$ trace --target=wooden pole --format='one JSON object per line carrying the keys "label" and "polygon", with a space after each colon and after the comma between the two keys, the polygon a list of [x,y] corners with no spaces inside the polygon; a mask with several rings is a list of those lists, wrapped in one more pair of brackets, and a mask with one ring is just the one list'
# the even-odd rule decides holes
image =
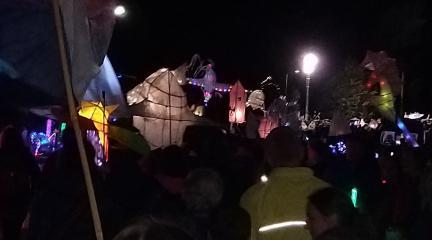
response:
{"label": "wooden pole", "polygon": [[169,116],[169,143],[171,146],[172,142],[172,122],[171,107],[171,91],[170,74],[171,74],[169,70],[167,70],[168,72],[168,93],[169,99],[168,104],[169,110],[168,108]]}
{"label": "wooden pole", "polygon": [[65,82],[66,92],[70,116],[76,139],[79,151],[82,166],[89,200],[94,227],[97,240],[103,240],[103,234],[99,215],[91,176],[81,131],[78,120],[78,117],[74,100],[71,79],[65,46],[64,34],[60,10],[59,0],[52,0],[54,13],[56,30],[59,46],[59,51],[61,60],[64,82]]}

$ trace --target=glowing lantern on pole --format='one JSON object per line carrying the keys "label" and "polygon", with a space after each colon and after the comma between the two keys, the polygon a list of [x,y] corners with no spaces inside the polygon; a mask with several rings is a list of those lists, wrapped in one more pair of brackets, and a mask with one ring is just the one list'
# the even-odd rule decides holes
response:
{"label": "glowing lantern on pole", "polygon": [[108,160],[108,145],[109,147],[108,138],[108,120],[109,116],[119,105],[102,106],[104,105],[100,102],[91,102],[83,101],[81,103],[81,107],[78,113],[81,116],[92,120],[96,128],[99,132],[99,139],[104,149],[105,159]]}
{"label": "glowing lantern on pole", "polygon": [[245,90],[240,81],[237,81],[232,88],[230,92],[230,101],[229,118],[229,122],[234,123],[241,123],[245,122],[246,97],[247,98]]}

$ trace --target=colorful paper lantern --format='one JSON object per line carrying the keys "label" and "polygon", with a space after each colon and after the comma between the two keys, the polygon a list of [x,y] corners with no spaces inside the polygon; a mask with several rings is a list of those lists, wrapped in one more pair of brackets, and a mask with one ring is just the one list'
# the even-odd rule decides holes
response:
{"label": "colorful paper lantern", "polygon": [[267,116],[262,118],[259,125],[258,132],[260,136],[260,137],[265,139],[271,131],[275,128],[279,126],[279,122],[277,118],[274,118],[268,115]]}
{"label": "colorful paper lantern", "polygon": [[99,138],[101,143],[104,147],[105,156],[106,160],[108,156],[108,121],[109,115],[119,106],[117,105],[103,106],[102,102],[91,102],[83,101],[81,103],[81,107],[78,113],[79,115],[88,119],[92,120],[96,128],[99,132]]}
{"label": "colorful paper lantern", "polygon": [[246,97],[247,98],[245,90],[240,81],[237,81],[232,88],[230,92],[230,101],[229,118],[229,122],[234,123],[241,123],[245,122]]}

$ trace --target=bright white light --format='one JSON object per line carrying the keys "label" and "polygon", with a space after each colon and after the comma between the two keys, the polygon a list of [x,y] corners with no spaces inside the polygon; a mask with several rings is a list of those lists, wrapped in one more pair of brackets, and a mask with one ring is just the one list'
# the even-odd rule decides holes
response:
{"label": "bright white light", "polygon": [[262,175],[260,178],[261,182],[264,183],[268,182],[268,177],[266,175]]}
{"label": "bright white light", "polygon": [[367,124],[366,123],[363,118],[362,120],[361,118],[360,122],[360,126],[363,127]]}
{"label": "bright white light", "polygon": [[378,122],[376,120],[372,119],[371,119],[369,123],[369,127],[372,129],[376,129],[378,126]]}
{"label": "bright white light", "polygon": [[390,156],[394,156],[394,152],[390,152]]}
{"label": "bright white light", "polygon": [[319,60],[318,61],[318,57],[315,54],[311,53],[307,53],[303,58],[303,64],[302,71],[307,75],[311,75],[315,70]]}
{"label": "bright white light", "polygon": [[425,115],[417,112],[415,112],[413,113],[407,114],[405,113],[404,117],[410,119],[418,119],[424,116]]}
{"label": "bright white light", "polygon": [[378,159],[379,158],[379,154],[377,153],[375,153],[375,159]]}
{"label": "bright white light", "polygon": [[297,74],[300,73],[300,70],[297,69],[293,72]]}
{"label": "bright white light", "polygon": [[235,114],[236,119],[242,119],[243,117],[243,112],[239,110],[237,110],[236,109]]}
{"label": "bright white light", "polygon": [[124,17],[126,14],[126,10],[124,6],[120,5],[119,5],[115,7],[113,12],[115,16],[120,17]]}
{"label": "bright white light", "polygon": [[265,232],[277,229],[290,227],[294,227],[305,226],[306,224],[306,222],[304,221],[286,221],[288,222],[283,222],[269,225],[265,226],[259,228],[259,232]]}

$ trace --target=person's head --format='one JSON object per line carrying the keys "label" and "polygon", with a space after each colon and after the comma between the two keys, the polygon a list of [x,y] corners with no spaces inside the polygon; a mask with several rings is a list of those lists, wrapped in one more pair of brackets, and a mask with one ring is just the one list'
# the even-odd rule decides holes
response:
{"label": "person's head", "polygon": [[159,220],[152,218],[146,218],[138,221],[128,226],[115,236],[113,240],[194,240],[191,236],[179,227],[174,224],[167,221]]}
{"label": "person's head", "polygon": [[179,146],[171,145],[164,148],[161,153],[161,157],[155,163],[156,173],[167,176],[179,178],[185,178],[189,170],[188,162],[183,153],[183,150]]}
{"label": "person's head", "polygon": [[191,172],[187,177],[185,183],[185,188],[182,197],[185,203],[188,210],[193,214],[199,217],[204,217],[208,216],[213,209],[218,206],[223,196],[224,187],[223,186],[223,182],[219,174],[212,170],[208,169],[196,169]]}
{"label": "person's head", "polygon": [[301,141],[300,137],[298,133],[292,129],[288,127],[279,127],[272,130],[265,140],[265,159],[269,164],[272,168],[283,167],[297,167],[301,166],[304,156],[304,147]]}
{"label": "person's head", "polygon": [[0,144],[1,142],[0,148],[5,149],[13,151],[21,151],[26,150],[26,146],[23,138],[21,133],[19,129],[13,126],[12,126],[5,128],[1,134],[1,139]]}
{"label": "person's head", "polygon": [[312,194],[308,197],[307,212],[307,226],[311,234],[314,239],[325,232],[336,227],[343,226],[353,226],[357,222],[358,214],[357,209],[353,205],[349,197],[345,194],[332,187],[321,189]]}

